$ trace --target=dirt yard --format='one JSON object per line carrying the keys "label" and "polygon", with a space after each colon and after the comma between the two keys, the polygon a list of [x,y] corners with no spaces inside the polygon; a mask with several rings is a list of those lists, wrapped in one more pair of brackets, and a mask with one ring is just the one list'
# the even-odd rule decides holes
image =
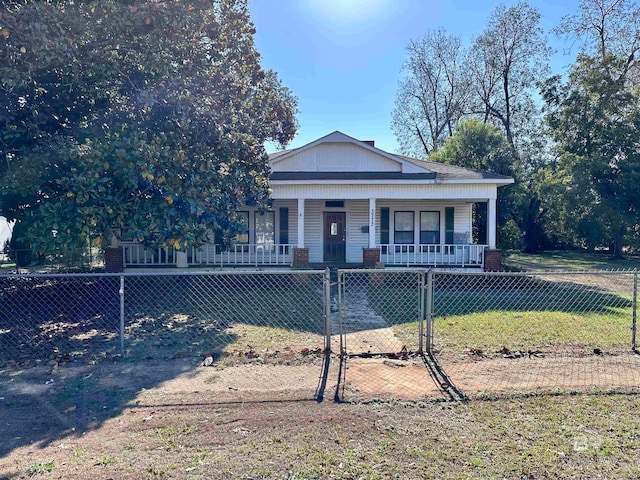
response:
{"label": "dirt yard", "polygon": [[[350,359],[346,373],[354,392],[369,399],[367,403],[334,403],[331,398],[338,375],[338,361],[332,363],[325,402],[319,403],[313,399],[322,365],[320,361],[286,365],[201,366],[186,358],[167,362],[119,362],[97,365],[66,366],[53,370],[43,367],[0,372],[2,389],[0,396],[0,478],[103,479],[307,479],[318,478],[367,479],[396,478],[555,478],[567,472],[577,478],[631,478],[640,471],[640,425],[636,413],[637,398],[633,395],[507,397],[490,402],[444,402],[449,386],[439,385],[416,359],[405,360],[375,359]],[[468,361],[455,376],[462,390],[481,384],[480,374],[493,368],[509,375],[506,365],[516,366],[518,361],[494,360]],[[549,361],[547,371],[559,373],[563,366]],[[389,395],[398,398],[384,403],[373,399]]]}
{"label": "dirt yard", "polygon": [[[28,478],[39,474],[46,478],[285,478],[326,478],[322,476],[287,476],[283,473],[296,471],[296,461],[303,462],[308,452],[291,457],[294,447],[285,438],[302,435],[317,426],[334,428],[332,418],[351,429],[366,431],[370,421],[357,416],[365,404],[374,405],[385,398],[389,406],[402,405],[431,410],[447,401],[490,396],[507,402],[522,395],[567,392],[634,393],[640,385],[640,356],[633,354],[605,354],[580,357],[504,358],[462,352],[432,359],[411,355],[403,358],[349,358],[343,366],[344,382],[337,389],[341,361],[332,356],[322,404],[316,401],[322,370],[322,356],[292,357],[290,361],[275,364],[214,362],[211,366],[202,366],[199,359],[182,358],[169,361],[112,361],[95,365],[81,364],[5,369],[0,372],[0,478]],[[285,453],[291,464],[286,471],[282,465],[270,465],[270,454],[229,457],[229,447],[248,454],[255,446],[267,443]],[[366,402],[358,404],[337,404],[332,401],[336,392],[345,400]],[[344,475],[336,478],[379,478],[374,475],[361,477]],[[219,466],[216,474],[203,467]]]}

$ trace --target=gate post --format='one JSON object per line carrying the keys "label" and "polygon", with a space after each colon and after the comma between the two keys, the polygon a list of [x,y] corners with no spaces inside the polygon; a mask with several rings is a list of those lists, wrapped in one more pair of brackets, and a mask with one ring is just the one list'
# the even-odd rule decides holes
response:
{"label": "gate post", "polygon": [[421,271],[419,278],[419,336],[419,353],[423,355],[424,349],[424,317],[425,319],[424,311],[425,297],[424,299],[425,289],[425,280],[424,282],[425,273]]}
{"label": "gate post", "polygon": [[633,292],[632,315],[632,349],[635,351],[637,348],[636,338],[637,328],[637,300],[638,274],[637,270],[634,270],[633,283]]}
{"label": "gate post", "polygon": [[433,324],[432,326],[433,316],[433,274],[432,269],[427,270],[426,301],[426,312],[425,316],[426,320],[426,336],[427,340],[426,345],[426,353],[431,354],[432,350]]}
{"label": "gate post", "polygon": [[329,354],[331,351],[331,337],[332,333],[331,324],[331,312],[330,308],[331,292],[331,288],[330,269],[326,267],[324,275],[324,306],[325,328],[325,352]]}
{"label": "gate post", "polygon": [[341,360],[345,352],[345,342],[343,326],[344,318],[343,294],[344,284],[344,272],[338,271],[338,282],[337,286],[338,296],[338,315],[339,327],[340,349],[340,353]]}

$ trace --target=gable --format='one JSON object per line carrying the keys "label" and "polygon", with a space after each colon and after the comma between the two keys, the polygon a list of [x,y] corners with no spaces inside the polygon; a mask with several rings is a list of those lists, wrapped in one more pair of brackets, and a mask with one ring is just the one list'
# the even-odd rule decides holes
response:
{"label": "gable", "polygon": [[286,158],[272,164],[272,172],[402,172],[402,163],[352,143],[334,142],[319,144],[292,154]]}

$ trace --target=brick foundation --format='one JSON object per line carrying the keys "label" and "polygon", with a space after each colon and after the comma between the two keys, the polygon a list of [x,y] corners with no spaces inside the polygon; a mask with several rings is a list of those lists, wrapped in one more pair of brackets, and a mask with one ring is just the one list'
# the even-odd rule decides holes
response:
{"label": "brick foundation", "polygon": [[293,248],[293,268],[309,268],[309,248]]}
{"label": "brick foundation", "polygon": [[380,261],[380,248],[363,248],[363,264],[365,268],[375,268]]}
{"label": "brick foundation", "polygon": [[105,264],[105,271],[109,273],[122,273],[124,270],[124,262],[123,249],[120,247],[112,247],[106,249],[104,254]]}
{"label": "brick foundation", "polygon": [[486,249],[484,253],[484,271],[489,272],[499,272],[504,270],[502,266],[502,250],[493,250]]}

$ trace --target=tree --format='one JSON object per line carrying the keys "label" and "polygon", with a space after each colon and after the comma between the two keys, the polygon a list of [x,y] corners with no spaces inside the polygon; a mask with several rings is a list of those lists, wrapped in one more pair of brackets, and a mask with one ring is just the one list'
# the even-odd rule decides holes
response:
{"label": "tree", "polygon": [[0,215],[19,220],[30,242],[40,251],[83,246],[91,238],[96,245],[104,245],[112,234],[119,238],[134,238],[147,244],[171,245],[179,249],[204,243],[215,228],[234,229],[233,212],[242,204],[268,205],[268,158],[263,146],[265,141],[289,142],[295,133],[296,100],[272,71],[263,70],[253,40],[254,28],[248,15],[247,0],[165,0],[121,1],[110,0],[39,2],[16,0],[0,6],[0,123],[4,126],[0,144]]}
{"label": "tree", "polygon": [[638,59],[637,54],[640,48],[640,9],[635,3],[628,0],[581,0],[578,14],[564,16],[561,23],[554,31],[558,35],[582,42],[582,51],[584,55],[598,57],[602,62],[610,55],[617,57],[622,60],[622,69],[625,74],[631,70],[637,70]]}
{"label": "tree", "polygon": [[[441,149],[430,156],[429,160],[478,170],[489,171],[503,175],[518,177],[519,173],[516,169],[518,164],[514,159],[514,153],[508,144],[504,135],[495,127],[476,119],[470,119],[459,124],[454,134],[446,140]],[[518,233],[513,234],[512,217],[516,207],[517,192],[519,185],[500,188],[498,192],[498,243],[504,248],[518,248],[520,241]],[[474,239],[482,244],[486,241],[486,203],[475,204],[474,211]]]}
{"label": "tree", "polygon": [[392,127],[404,153],[424,157],[441,146],[444,140],[453,134],[456,123],[464,113],[469,91],[463,65],[464,50],[460,37],[448,34],[442,29],[428,32],[420,40],[411,40],[407,48],[408,58],[403,68],[406,76],[401,80],[395,103],[393,114]]}
{"label": "tree", "polygon": [[588,245],[595,239],[588,236],[595,230],[602,237],[606,238],[615,257],[622,257],[625,232],[639,224],[640,192],[637,187],[640,181],[640,148],[636,141],[640,120],[640,100],[636,90],[630,88],[624,73],[627,68],[627,59],[606,55],[603,59],[584,56],[579,57],[570,74],[567,82],[563,84],[558,77],[551,79],[545,87],[545,99],[550,110],[548,118],[555,135],[563,167],[572,174],[572,182],[564,193],[569,200],[579,207],[576,212],[584,242]]}
{"label": "tree", "polygon": [[472,86],[476,103],[474,112],[482,116],[483,122],[495,121],[502,127],[509,145],[518,152],[518,130],[531,117],[536,115],[536,108],[533,95],[539,77],[548,70],[548,60],[550,53],[540,22],[540,13],[524,1],[508,8],[500,4],[491,16],[485,29],[472,46],[469,54],[468,69],[472,77]]}
{"label": "tree", "polygon": [[[440,148],[454,148],[446,138],[453,136],[461,121],[474,118],[497,127],[504,133],[509,150],[505,159],[512,163],[510,170],[517,172],[516,182],[521,186],[509,189],[514,203],[518,199],[522,204],[510,203],[510,224],[503,231],[510,231],[509,240],[503,235],[503,245],[512,247],[519,243],[518,228],[523,233],[526,251],[536,251],[546,242],[543,223],[547,211],[538,195],[543,189],[535,182],[544,176],[537,175],[550,159],[545,155],[548,149],[540,134],[542,121],[538,90],[538,81],[548,69],[548,60],[551,52],[540,24],[540,13],[525,1],[509,7],[500,4],[492,14],[485,29],[475,40],[468,51],[464,49],[458,38],[441,31],[428,33],[421,42],[410,42],[409,57],[405,69],[409,72],[400,85],[393,120],[396,136],[403,152],[420,156],[432,153]],[[494,147],[487,143],[486,148],[490,150]],[[486,141],[491,137],[478,136]]]}

